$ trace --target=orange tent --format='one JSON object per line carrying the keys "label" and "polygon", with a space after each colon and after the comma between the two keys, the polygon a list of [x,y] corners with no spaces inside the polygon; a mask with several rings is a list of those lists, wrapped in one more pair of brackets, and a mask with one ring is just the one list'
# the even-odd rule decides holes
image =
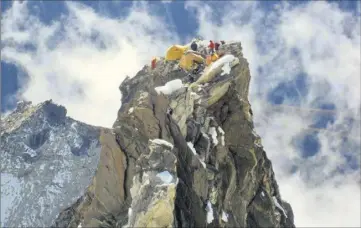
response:
{"label": "orange tent", "polygon": [[206,58],[206,65],[210,65],[213,61],[214,62],[219,59],[219,56],[215,53],[211,55],[208,55]]}

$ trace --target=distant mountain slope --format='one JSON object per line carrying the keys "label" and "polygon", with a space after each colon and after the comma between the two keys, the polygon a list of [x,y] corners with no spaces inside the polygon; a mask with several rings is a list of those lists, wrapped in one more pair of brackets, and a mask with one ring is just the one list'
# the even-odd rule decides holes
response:
{"label": "distant mountain slope", "polygon": [[81,196],[90,183],[99,160],[100,148],[99,138],[100,128],[87,125],[66,116],[66,109],[49,101],[34,106],[27,102],[20,102],[15,111],[1,120],[1,227],[49,227],[61,210],[67,208]]}

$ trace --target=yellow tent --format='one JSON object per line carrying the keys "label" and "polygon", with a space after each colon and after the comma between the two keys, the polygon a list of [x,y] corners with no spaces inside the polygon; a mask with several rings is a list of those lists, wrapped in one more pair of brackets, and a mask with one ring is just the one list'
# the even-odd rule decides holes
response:
{"label": "yellow tent", "polygon": [[187,70],[192,70],[193,66],[194,68],[194,63],[202,63],[204,62],[204,58],[203,57],[192,52],[188,52],[183,55],[182,56],[180,60],[179,65],[182,69]]}
{"label": "yellow tent", "polygon": [[188,48],[187,46],[175,45],[174,45],[169,48],[168,49],[166,53],[165,60],[169,61],[170,60],[177,60],[181,59],[181,58],[184,53]]}
{"label": "yellow tent", "polygon": [[213,61],[214,62],[219,59],[219,56],[215,53],[211,55],[209,55],[207,56],[206,61],[206,65],[210,65]]}

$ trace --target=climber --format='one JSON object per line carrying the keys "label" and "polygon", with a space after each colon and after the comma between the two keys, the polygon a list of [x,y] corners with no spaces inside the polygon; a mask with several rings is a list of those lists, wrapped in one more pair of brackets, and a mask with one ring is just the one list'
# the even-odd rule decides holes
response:
{"label": "climber", "polygon": [[197,51],[198,46],[196,42],[194,40],[191,44],[191,48],[193,51]]}
{"label": "climber", "polygon": [[151,69],[155,69],[156,65],[157,59],[158,58],[154,57],[151,62]]}
{"label": "climber", "polygon": [[219,49],[220,43],[216,42],[215,45],[215,51],[218,51]]}
{"label": "climber", "polygon": [[212,40],[210,40],[210,42],[208,46],[209,50],[209,53],[211,54],[215,53],[214,52],[215,45]]}
{"label": "climber", "polygon": [[215,51],[218,51],[220,46],[225,44],[225,41],[221,40],[223,41],[217,42],[215,44]]}

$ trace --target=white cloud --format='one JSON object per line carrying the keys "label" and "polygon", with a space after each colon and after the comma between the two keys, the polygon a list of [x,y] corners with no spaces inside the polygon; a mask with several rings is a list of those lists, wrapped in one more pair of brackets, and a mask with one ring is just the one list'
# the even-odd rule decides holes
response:
{"label": "white cloud", "polygon": [[[14,2],[12,8],[3,15],[2,25],[2,43],[6,44],[1,53],[2,60],[8,61],[21,66],[29,75],[31,79],[28,84],[23,86],[25,90],[22,96],[36,103],[52,98],[56,102],[66,106],[69,115],[75,118],[92,124],[110,127],[116,119],[116,113],[120,106],[120,94],[118,87],[123,79],[128,75],[133,77],[145,64],[149,64],[151,57],[155,55],[162,55],[166,49],[178,37],[172,37],[162,18],[153,15],[147,8],[146,3],[140,2],[134,3],[130,13],[124,20],[111,19],[98,14],[88,7],[72,2],[65,2],[70,14],[62,16],[60,20],[54,22],[50,25],[46,25],[28,11],[27,3]],[[31,49],[24,49],[25,45],[35,47]]]}
{"label": "white cloud", "polygon": [[[360,121],[346,125],[346,116],[360,120],[360,17],[339,9],[337,4],[316,1],[293,6],[287,3],[278,4],[273,11],[266,12],[261,9],[258,2],[233,2],[224,9],[220,23],[215,22],[215,9],[220,7],[210,7],[198,2],[187,2],[187,9],[195,13],[199,21],[199,34],[207,39],[225,39],[230,38],[242,41],[245,55],[250,64],[251,77],[250,99],[255,117],[256,130],[261,136],[266,151],[272,161],[283,198],[291,203],[294,210],[296,226],[302,227],[313,226],[331,227],[360,226],[360,204],[354,202],[360,202],[360,170],[351,169],[343,154],[348,154],[360,165]],[[320,101],[332,103],[336,106],[335,122],[327,127],[327,131],[318,131],[320,150],[315,156],[304,159],[299,148],[295,147],[294,140],[311,125],[313,116],[303,110],[290,111],[290,109],[273,110],[266,102],[267,94],[283,82],[294,82],[299,73],[306,73],[308,93],[301,98],[300,106],[305,108],[317,105]],[[342,136],[348,137],[349,144],[342,143]],[[292,174],[291,169],[298,166],[298,171]],[[292,103],[291,99],[284,102]]]}
{"label": "white cloud", "polygon": [[[357,17],[339,9],[336,4],[316,1],[293,6],[286,2],[277,5],[273,11],[264,11],[259,6],[259,2],[251,1],[220,3],[214,8],[202,2],[190,1],[185,4],[187,10],[196,14],[199,24],[198,34],[208,39],[240,40],[243,44],[244,55],[249,62],[252,76],[250,92],[250,99],[255,117],[256,130],[261,136],[267,154],[271,158],[283,198],[291,203],[294,210],[296,226],[324,226],[359,226],[360,203],[359,170],[350,169],[342,153],[346,153],[360,164],[360,121],[346,126],[346,117],[360,119],[360,2]],[[36,103],[50,98],[67,107],[69,115],[77,119],[96,125],[111,126],[115,119],[120,103],[119,85],[126,75],[133,76],[145,64],[149,64],[152,55],[163,55],[168,46],[179,41],[167,28],[164,20],[153,15],[144,2],[135,2],[130,13],[125,19],[111,19],[77,3],[66,2],[70,15],[64,15],[58,20],[49,25],[44,24],[35,16],[30,14],[26,5],[15,1],[13,7],[2,16],[2,41],[5,45],[1,53],[1,59],[20,65],[32,78],[24,88],[22,95]],[[277,111],[266,104],[267,94],[283,82],[293,82],[298,74],[303,72],[307,74],[308,93],[301,98],[300,105],[306,107],[317,105],[320,101],[334,103],[336,107],[335,122],[319,133],[320,151],[314,156],[305,160],[293,142],[312,122],[312,115],[299,110],[281,109]],[[349,136],[349,143],[345,147],[340,136]],[[292,174],[289,170],[298,165],[298,171]],[[343,174],[338,171],[341,167],[345,169]],[[340,134],[346,129],[346,133]]]}
{"label": "white cloud", "polygon": [[161,0],[161,2],[165,4],[172,3],[173,0]]}

